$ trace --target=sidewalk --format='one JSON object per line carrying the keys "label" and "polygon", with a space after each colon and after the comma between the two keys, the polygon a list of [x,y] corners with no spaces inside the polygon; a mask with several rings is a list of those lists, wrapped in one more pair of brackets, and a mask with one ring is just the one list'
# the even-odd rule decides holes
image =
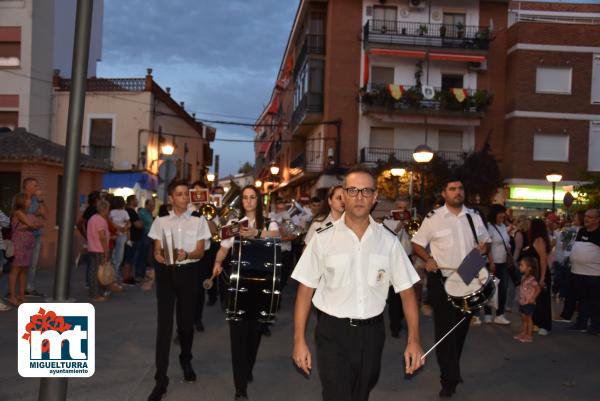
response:
{"label": "sidewalk", "polygon": [[[488,325],[471,328],[463,356],[462,369],[464,384],[460,386],[453,400],[494,401],[552,401],[574,400],[589,401],[598,399],[598,358],[600,354],[600,337],[566,332],[563,325],[557,325],[551,335],[544,337],[536,336],[533,344],[521,344],[511,338],[519,323],[507,327]],[[114,295],[110,301],[96,305],[97,338],[96,351],[96,374],[90,379],[69,379],[68,400],[103,401],[141,401],[146,399],[153,386],[155,318],[156,309],[154,291],[143,291],[138,287],[126,287],[124,292]],[[199,379],[194,383],[183,383],[181,370],[177,361],[178,346],[174,344],[171,350],[170,385],[164,401],[195,400],[232,400],[234,391],[232,378],[228,327],[218,306],[205,307],[204,323],[206,331],[195,335],[192,362]],[[291,361],[293,289],[288,288],[278,322],[273,326],[271,338],[263,338],[254,373],[254,381],[248,389],[250,399],[258,401],[304,401],[321,399],[317,369],[308,380],[295,371]],[[426,368],[410,381],[405,380],[402,371],[402,357],[405,335],[399,340],[390,337],[388,332],[384,352],[381,377],[370,399],[374,401],[402,400],[409,401],[438,400],[439,382],[435,356],[429,358]],[[17,374],[16,335],[17,312],[13,311],[0,313],[0,400],[36,401],[40,379],[23,379]],[[78,301],[86,301],[82,271],[73,271],[71,293]],[[422,317],[421,329],[424,348],[433,344],[431,317]],[[53,273],[41,271],[38,288],[47,294],[51,293]],[[518,322],[518,316],[508,314],[509,319]],[[312,323],[307,337],[312,341]]]}

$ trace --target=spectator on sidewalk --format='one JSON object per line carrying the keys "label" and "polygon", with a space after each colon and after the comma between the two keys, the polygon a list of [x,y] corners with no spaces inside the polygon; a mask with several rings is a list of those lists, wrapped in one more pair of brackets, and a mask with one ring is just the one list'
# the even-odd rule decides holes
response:
{"label": "spectator on sidewalk", "polygon": [[[14,248],[14,258],[9,275],[9,293],[8,302],[14,306],[18,306],[25,301],[25,290],[27,283],[27,271],[31,263],[36,242],[34,231],[40,228],[43,224],[38,220],[34,214],[28,212],[31,208],[31,199],[27,194],[22,192],[17,194],[13,199],[13,212],[11,217],[12,233],[12,240]],[[19,292],[17,298],[17,280],[19,285]]]}
{"label": "spectator on sidewalk", "polygon": [[101,302],[107,300],[103,295],[104,290],[98,281],[98,269],[101,263],[106,263],[109,259],[109,238],[110,234],[107,220],[110,206],[108,202],[104,200],[98,200],[96,204],[97,212],[91,216],[87,224],[86,231],[86,237],[88,248],[88,257],[90,262],[88,266],[89,288],[89,293],[90,299],[94,302]]}
{"label": "spectator on sidewalk", "polygon": [[142,281],[145,277],[145,264],[142,264],[139,260],[141,257],[140,253],[141,241],[143,237],[144,225],[137,212],[138,202],[136,195],[131,194],[127,198],[127,204],[125,210],[128,214],[130,226],[129,231],[129,239],[126,243],[125,250],[123,273],[123,284],[135,285],[137,281]]}
{"label": "spectator on sidewalk", "polygon": [[33,215],[37,220],[39,227],[33,231],[34,241],[34,245],[28,270],[27,285],[25,294],[31,296],[44,297],[44,294],[36,290],[36,279],[37,269],[41,247],[42,237],[42,229],[44,221],[48,219],[47,209],[45,205],[42,192],[37,179],[32,177],[28,177],[23,180],[22,189],[30,201],[30,205],[27,214]]}
{"label": "spectator on sidewalk", "polygon": [[[589,209],[585,212],[584,219],[584,227],[578,232],[570,257],[574,277],[575,289],[579,296],[580,302],[579,312],[576,323],[568,329],[579,331],[586,331],[590,334],[596,335],[600,335],[600,209]],[[591,321],[590,325],[588,330],[588,321]]]}
{"label": "spectator on sidewalk", "polygon": [[[569,254],[568,265],[568,275],[564,300],[563,310],[559,317],[556,321],[559,322],[567,323],[571,322],[574,313],[577,307],[579,300],[579,295],[576,289],[576,278],[572,271],[572,268]],[[584,211],[577,211],[574,216],[574,229],[578,232],[582,229],[584,222]],[[571,252],[576,238],[576,234],[571,245]]]}
{"label": "spectator on sidewalk", "polygon": [[140,218],[144,225],[140,248],[140,257],[138,260],[140,264],[140,271],[143,270],[145,281],[141,289],[148,290],[152,287],[154,279],[154,269],[148,269],[152,240],[147,236],[154,220],[154,216],[155,202],[153,198],[150,198],[146,200],[144,207],[139,209],[138,213]]}
{"label": "spectator on sidewalk", "polygon": [[538,283],[539,277],[539,266],[536,258],[530,257],[525,257],[520,261],[519,268],[522,275],[522,280],[519,289],[519,311],[521,315],[522,322],[521,331],[516,335],[513,338],[521,342],[527,343],[533,341],[532,333],[533,329],[532,315],[534,314],[536,299],[541,291]]}
{"label": "spectator on sidewalk", "polygon": [[[5,251],[5,247],[3,238],[2,231],[0,231],[0,279],[4,272],[4,268],[8,262],[6,258]],[[2,210],[0,210],[0,228],[5,229],[10,227],[10,218],[4,214]],[[6,311],[12,308],[1,301],[0,302],[0,311]]]}
{"label": "spectator on sidewalk", "polygon": [[85,270],[85,278],[86,288],[90,286],[89,280],[90,260],[87,247],[87,224],[92,216],[97,213],[97,203],[100,198],[101,193],[98,191],[93,191],[88,194],[87,207],[79,218],[76,224],[78,231],[84,240],[83,249],[79,259],[79,263]]}
{"label": "spectator on sidewalk", "polygon": [[[117,272],[119,272],[124,258],[125,245],[128,240],[130,223],[129,218],[129,214],[124,210],[126,205],[124,198],[121,196],[114,196],[110,205],[111,209],[109,213],[109,223],[112,223],[116,230],[116,234],[112,256],[112,263]],[[125,284],[125,279],[130,278],[122,273],[122,277]]]}

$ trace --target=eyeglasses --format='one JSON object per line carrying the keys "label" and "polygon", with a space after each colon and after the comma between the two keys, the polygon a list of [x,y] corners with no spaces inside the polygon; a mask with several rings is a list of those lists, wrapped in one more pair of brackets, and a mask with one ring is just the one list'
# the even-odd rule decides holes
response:
{"label": "eyeglasses", "polygon": [[363,197],[368,198],[372,197],[376,191],[376,189],[372,188],[364,187],[366,188],[359,189],[355,187],[350,187],[348,188],[344,188],[344,189],[347,193],[349,197],[354,197],[358,196],[359,193],[361,193]]}

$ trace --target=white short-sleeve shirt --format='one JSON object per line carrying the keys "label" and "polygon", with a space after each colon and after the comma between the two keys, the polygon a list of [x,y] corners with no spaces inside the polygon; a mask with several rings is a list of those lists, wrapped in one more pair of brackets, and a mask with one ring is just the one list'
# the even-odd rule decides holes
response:
{"label": "white short-sleeve shirt", "polygon": [[[194,216],[188,211],[177,217],[172,210],[169,215],[160,217],[155,219],[148,234],[150,238],[161,241],[161,245],[164,249],[167,244],[163,244],[163,232],[166,238],[172,238],[172,242],[177,249],[182,249],[186,252],[191,252],[196,249],[197,241],[202,240],[207,241],[212,237],[206,220],[203,216],[199,217]],[[194,263],[201,259],[187,259],[176,263],[181,264]]]}
{"label": "white short-sleeve shirt", "polygon": [[322,221],[316,221],[316,220],[311,223],[309,228],[305,236],[304,241],[305,244],[308,244],[313,236],[316,232],[318,230],[328,225],[326,224],[332,223],[334,222],[330,212],[330,214]]}
{"label": "white short-sleeve shirt", "polygon": [[457,269],[464,258],[477,244],[467,218],[467,213],[471,215],[477,236],[479,242],[490,243],[490,239],[488,231],[479,215],[472,210],[463,206],[458,215],[453,215],[445,205],[427,214],[417,233],[412,237],[412,242],[425,248],[430,246],[432,256],[435,260],[443,275],[448,276],[452,273],[452,269]]}
{"label": "white short-sleeve shirt", "polygon": [[294,270],[292,278],[308,287],[316,289],[312,302],[316,308],[330,315],[342,318],[367,319],[381,314],[385,307],[389,286],[393,285],[395,291],[399,292],[409,288],[419,281],[419,277],[395,235],[370,218],[370,223],[361,240],[345,223],[345,214],[338,221],[316,233],[308,244]]}

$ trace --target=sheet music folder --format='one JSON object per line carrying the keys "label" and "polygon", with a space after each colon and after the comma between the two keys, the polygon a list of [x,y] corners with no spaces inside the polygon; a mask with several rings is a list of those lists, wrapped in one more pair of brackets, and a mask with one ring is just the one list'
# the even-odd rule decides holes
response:
{"label": "sheet music folder", "polygon": [[472,251],[467,254],[461,263],[457,270],[458,273],[466,285],[469,285],[470,283],[484,266],[487,264],[478,249],[474,248]]}

